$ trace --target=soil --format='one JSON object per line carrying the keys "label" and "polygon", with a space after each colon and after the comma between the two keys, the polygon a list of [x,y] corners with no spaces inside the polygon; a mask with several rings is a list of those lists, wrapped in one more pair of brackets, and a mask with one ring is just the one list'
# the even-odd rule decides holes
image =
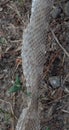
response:
{"label": "soil", "polygon": [[[0,130],[15,130],[15,127],[20,114],[22,110],[26,105],[25,94],[25,79],[23,75],[22,67],[21,50],[22,37],[23,31],[26,27],[28,23],[30,18],[31,0],[24,0],[26,1],[18,0],[0,0]],[[40,91],[39,103],[41,111],[40,115],[41,121],[41,130],[69,130],[69,19],[67,7],[67,1],[69,0],[59,0],[61,1],[56,0],[55,4],[54,5],[55,10],[56,10],[54,15],[54,11],[51,12],[50,25],[50,30],[47,35],[47,39],[49,48],[46,54],[46,62],[45,62],[43,74],[44,74],[43,79],[41,82]],[[18,83],[17,85],[20,85],[19,91],[15,90],[14,92],[8,92],[14,87],[12,86],[16,86],[16,79]],[[61,45],[58,45],[58,41],[59,43]],[[59,46],[62,45],[62,47]],[[17,79],[18,76],[18,81]]]}

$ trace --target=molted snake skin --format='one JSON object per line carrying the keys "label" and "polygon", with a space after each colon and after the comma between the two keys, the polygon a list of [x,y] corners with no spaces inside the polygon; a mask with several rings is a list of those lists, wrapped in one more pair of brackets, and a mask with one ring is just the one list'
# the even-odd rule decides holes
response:
{"label": "molted snake skin", "polygon": [[39,120],[38,107],[37,97],[38,95],[38,87],[40,83],[41,78],[43,70],[43,66],[45,61],[45,57],[46,43],[46,35],[48,28],[48,23],[51,9],[52,9],[53,4],[53,0],[33,0],[32,3],[31,15],[30,22],[24,32],[23,37],[22,55],[23,65],[23,72],[26,80],[27,92],[31,92],[32,96],[32,97],[28,99],[28,107],[24,109],[23,110],[20,117],[18,122],[17,125],[16,130],[40,130]]}

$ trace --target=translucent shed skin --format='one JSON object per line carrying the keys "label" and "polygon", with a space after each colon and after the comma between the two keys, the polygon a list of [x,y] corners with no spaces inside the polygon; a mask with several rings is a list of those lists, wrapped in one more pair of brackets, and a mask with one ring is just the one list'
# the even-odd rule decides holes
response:
{"label": "translucent shed skin", "polygon": [[51,11],[53,3],[53,0],[33,0],[32,3],[31,15],[30,22],[25,30],[23,34],[22,52],[23,70],[23,71],[26,81],[27,92],[29,93],[29,92],[31,93],[31,97],[29,97],[27,101],[28,101],[28,107],[24,109],[23,110],[20,117],[18,122],[17,125],[16,130],[40,130],[39,112],[38,111],[38,87],[40,86],[41,76],[42,78],[43,67],[45,60],[45,56],[46,44],[46,36],[48,29],[49,25],[48,21],[49,21],[50,10]]}

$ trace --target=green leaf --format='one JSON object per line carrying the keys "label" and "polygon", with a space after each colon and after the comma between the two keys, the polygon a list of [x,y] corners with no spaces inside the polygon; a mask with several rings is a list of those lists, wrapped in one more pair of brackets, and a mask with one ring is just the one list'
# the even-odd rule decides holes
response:
{"label": "green leaf", "polygon": [[17,74],[16,77],[15,83],[20,85],[21,83],[19,78]]}
{"label": "green leaf", "polygon": [[22,88],[21,89],[21,84],[20,80],[18,76],[16,76],[16,79],[14,85],[9,89],[9,93],[17,92],[21,90]]}
{"label": "green leaf", "polygon": [[26,95],[29,97],[31,97],[31,92],[27,92]]}
{"label": "green leaf", "polygon": [[0,108],[0,113],[5,113],[5,111]]}
{"label": "green leaf", "polygon": [[6,122],[7,123],[8,123],[11,117],[12,116],[8,113],[5,113],[4,118]]}
{"label": "green leaf", "polygon": [[4,37],[0,37],[0,44],[7,44],[7,42],[5,38]]}
{"label": "green leaf", "polygon": [[48,128],[47,126],[46,130],[50,130],[49,126]]}

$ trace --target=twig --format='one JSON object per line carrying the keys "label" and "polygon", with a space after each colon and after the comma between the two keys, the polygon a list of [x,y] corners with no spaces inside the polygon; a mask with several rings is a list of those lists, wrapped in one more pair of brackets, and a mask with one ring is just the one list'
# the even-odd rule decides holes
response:
{"label": "twig", "polygon": [[15,43],[22,42],[22,40],[20,39],[18,40],[12,40],[14,41],[10,40],[11,43]]}
{"label": "twig", "polygon": [[68,95],[69,97],[69,93],[65,95],[56,99],[57,100],[50,101],[52,102],[47,103],[47,105],[57,102],[62,99],[67,97]]}
{"label": "twig", "polygon": [[65,78],[63,82],[63,86],[66,80],[69,76],[69,73],[68,73]]}
{"label": "twig", "polygon": [[6,6],[6,4],[11,0],[5,0],[7,1],[3,1],[0,5],[0,6],[4,6],[2,7]]}
{"label": "twig", "polygon": [[69,56],[69,54],[63,47],[60,43],[53,31],[54,30],[50,29],[53,36],[57,43],[61,48],[67,56],[68,58]]}
{"label": "twig", "polygon": [[14,11],[18,16],[18,17],[21,21],[24,25],[25,23],[22,18],[18,10],[16,5],[15,4],[13,5],[14,4],[8,5],[7,3],[7,7],[8,7]]}
{"label": "twig", "polygon": [[69,111],[65,110],[62,109],[62,112],[69,114]]}

